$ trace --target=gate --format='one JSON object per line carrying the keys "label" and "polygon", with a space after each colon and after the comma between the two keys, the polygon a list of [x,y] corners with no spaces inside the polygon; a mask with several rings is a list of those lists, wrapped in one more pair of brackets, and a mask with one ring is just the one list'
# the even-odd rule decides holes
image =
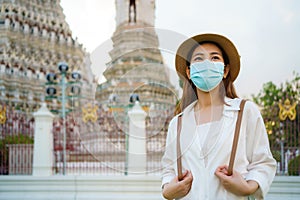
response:
{"label": "gate", "polygon": [[32,170],[32,150],[33,146],[34,126],[34,119],[31,113],[27,112],[23,109],[9,105],[0,102],[0,175],[15,175],[30,174]]}
{"label": "gate", "polygon": [[[281,115],[284,115],[279,117],[280,109],[279,103],[275,105],[272,109],[264,112],[268,112],[268,114],[264,113],[267,117],[264,118],[267,131],[269,137],[270,145],[272,153],[278,164],[277,169],[277,174],[282,175],[299,175],[300,169],[300,139],[299,135],[300,125],[300,107],[298,103],[298,105],[294,104],[294,112],[292,105],[287,105],[289,109],[285,111],[281,111]],[[295,112],[294,119],[293,116]]]}
{"label": "gate", "polygon": [[[96,120],[87,120],[84,118],[84,110],[77,110],[67,115],[66,122],[67,144],[66,143],[67,157],[66,170],[67,174],[94,174],[117,175],[127,175],[128,141],[128,121],[127,116],[128,108],[119,107],[103,108],[103,106],[95,106],[87,105],[91,110],[96,109]],[[163,115],[148,116],[146,119],[146,131],[147,165],[147,174],[160,174],[161,170],[161,158],[164,152],[165,142],[168,124],[173,115],[173,108],[168,110],[163,111]],[[53,127],[54,140],[55,170],[58,174],[63,173],[63,144],[62,123],[62,119],[55,119]]]}

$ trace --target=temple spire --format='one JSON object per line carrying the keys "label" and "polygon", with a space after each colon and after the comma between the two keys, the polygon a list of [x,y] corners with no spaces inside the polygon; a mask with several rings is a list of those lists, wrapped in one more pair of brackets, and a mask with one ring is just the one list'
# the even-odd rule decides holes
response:
{"label": "temple spire", "polygon": [[117,28],[121,26],[127,26],[128,24],[142,26],[154,26],[155,14],[155,0],[115,0],[116,4],[116,24]]}
{"label": "temple spire", "polygon": [[136,1],[134,0],[130,0],[129,9],[129,23],[133,22],[136,23]]}
{"label": "temple spire", "polygon": [[159,48],[159,41],[154,26],[155,0],[116,0],[116,29],[112,37],[113,48],[109,53],[111,60],[107,63],[107,67],[103,74],[107,81],[98,86],[96,98],[101,105],[110,104],[115,100],[114,105],[120,107],[128,105],[131,94],[137,94],[141,100],[141,105],[148,107],[152,104],[155,109],[168,109],[173,107],[176,102],[174,94],[170,91],[174,91],[169,79],[169,72],[164,64],[162,55]]}

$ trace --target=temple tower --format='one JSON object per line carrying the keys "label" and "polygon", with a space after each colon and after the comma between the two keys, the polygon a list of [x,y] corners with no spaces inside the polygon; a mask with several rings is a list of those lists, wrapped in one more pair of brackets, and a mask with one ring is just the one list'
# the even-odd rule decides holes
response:
{"label": "temple tower", "polygon": [[113,48],[109,53],[111,60],[107,63],[107,67],[103,74],[107,81],[101,84],[97,87],[96,98],[101,105],[106,105],[110,108],[121,107],[125,107],[129,104],[130,96],[133,94],[138,95],[142,107],[148,112],[150,108],[153,111],[165,111],[174,107],[176,99],[175,91],[174,87],[170,84],[168,72],[167,68],[163,62],[163,58],[159,49],[159,44],[158,37],[154,29],[155,13],[155,0],[116,0],[116,29],[112,37],[113,44]]}
{"label": "temple tower", "polygon": [[[78,41],[72,37],[72,33],[65,19],[62,8],[60,5],[60,0],[13,0],[0,0],[0,101],[5,104],[7,103],[17,108],[31,112],[39,107],[41,101],[45,100],[45,83],[46,79],[45,75],[50,72],[58,73],[57,64],[62,61],[67,62],[71,71],[80,71],[82,78],[82,93],[81,95],[89,99],[93,98],[93,85],[94,77],[90,68],[89,56]],[[48,102],[48,106],[53,107],[60,106],[53,102]]]}

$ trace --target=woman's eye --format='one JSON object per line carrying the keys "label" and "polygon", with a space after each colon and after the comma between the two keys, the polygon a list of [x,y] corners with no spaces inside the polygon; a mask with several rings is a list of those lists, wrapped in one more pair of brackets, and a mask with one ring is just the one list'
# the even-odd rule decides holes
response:
{"label": "woman's eye", "polygon": [[196,57],[195,59],[194,57],[194,61],[200,61],[204,60],[200,57]]}
{"label": "woman's eye", "polygon": [[220,60],[220,57],[216,56],[212,57],[212,60]]}

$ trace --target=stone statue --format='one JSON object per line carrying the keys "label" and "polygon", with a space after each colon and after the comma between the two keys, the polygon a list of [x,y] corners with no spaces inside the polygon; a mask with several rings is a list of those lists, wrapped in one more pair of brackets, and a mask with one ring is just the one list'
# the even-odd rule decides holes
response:
{"label": "stone statue", "polygon": [[136,23],[136,4],[135,0],[130,0],[129,7],[129,23],[132,22]]}

